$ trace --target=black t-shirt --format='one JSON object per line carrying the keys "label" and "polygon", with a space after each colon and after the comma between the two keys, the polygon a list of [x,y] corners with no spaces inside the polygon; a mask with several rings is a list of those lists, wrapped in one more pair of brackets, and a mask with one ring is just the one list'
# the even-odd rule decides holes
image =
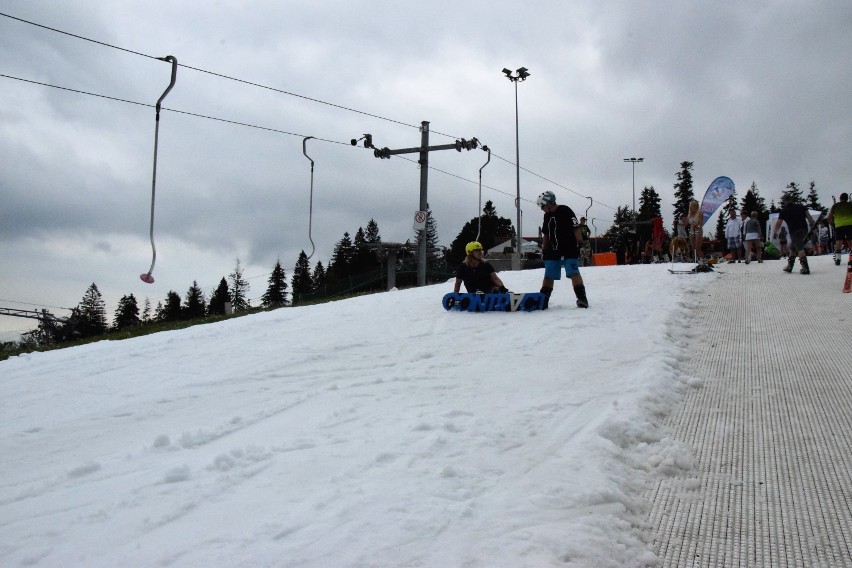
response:
{"label": "black t-shirt", "polygon": [[791,203],[783,207],[779,213],[779,219],[785,221],[791,234],[804,230],[807,231],[810,227],[806,217],[810,214],[802,204]]}
{"label": "black t-shirt", "polygon": [[576,216],[571,208],[565,205],[558,205],[555,211],[551,213],[545,213],[542,227],[543,233],[549,240],[549,247],[543,251],[543,260],[557,260],[561,258],[578,258],[579,252],[574,230],[579,225]]}
{"label": "black t-shirt", "polygon": [[464,262],[460,264],[456,271],[456,277],[462,279],[466,290],[470,293],[474,293],[478,291],[489,293],[495,286],[491,279],[491,274],[495,272],[494,267],[489,263],[484,261],[476,266],[470,266]]}

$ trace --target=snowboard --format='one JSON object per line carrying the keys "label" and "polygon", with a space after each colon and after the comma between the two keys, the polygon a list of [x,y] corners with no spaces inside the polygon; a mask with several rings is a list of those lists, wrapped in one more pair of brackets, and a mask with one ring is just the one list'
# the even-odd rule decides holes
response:
{"label": "snowboard", "polygon": [[503,312],[526,311],[526,312],[546,309],[546,299],[543,293],[499,293],[485,294],[457,293],[448,293],[443,297],[442,304],[446,310],[453,310],[473,312],[485,312],[498,311]]}
{"label": "snowboard", "polygon": [[849,254],[849,259],[847,265],[847,271],[844,283],[843,290],[844,293],[848,293],[852,292],[852,250]]}

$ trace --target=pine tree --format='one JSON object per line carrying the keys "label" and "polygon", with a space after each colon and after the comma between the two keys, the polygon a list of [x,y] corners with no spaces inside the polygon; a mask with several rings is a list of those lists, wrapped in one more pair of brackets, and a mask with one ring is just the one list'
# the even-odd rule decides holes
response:
{"label": "pine tree", "polygon": [[350,276],[354,257],[355,250],[348,232],[345,232],[343,238],[335,245],[330,263],[327,272],[327,278],[330,283],[334,284],[345,280]]}
{"label": "pine tree", "polygon": [[758,211],[758,218],[762,226],[765,224],[769,217],[769,212],[765,205],[765,200],[759,195],[759,191],[754,180],[743,198],[741,204],[741,209],[745,211],[750,215],[753,211]]}
{"label": "pine tree", "polygon": [[230,293],[226,279],[223,276],[217,288],[211,296],[208,306],[208,315],[225,315],[225,303],[230,301]]}
{"label": "pine tree", "polygon": [[815,188],[815,182],[812,180],[809,185],[809,191],[806,200],[806,206],[811,210],[815,210],[827,213],[828,209],[826,208],[819,202],[819,198]]}
{"label": "pine tree", "polygon": [[261,300],[263,308],[275,308],[287,305],[287,286],[285,270],[282,267],[279,258],[268,279],[268,287]]}
{"label": "pine tree", "polygon": [[638,224],[637,229],[641,241],[647,241],[651,240],[652,233],[651,220],[661,215],[661,199],[652,185],[643,189],[640,195],[639,202],[640,204],[637,218]]}
{"label": "pine tree", "polygon": [[137,302],[133,294],[123,296],[119,301],[114,317],[113,329],[117,330],[121,330],[135,327],[141,324]]}
{"label": "pine tree", "polygon": [[182,310],[183,319],[190,319],[203,318],[206,314],[207,309],[203,291],[194,280],[192,285],[188,290],[185,299],[185,304]]}
{"label": "pine tree", "polygon": [[503,217],[499,217],[493,203],[489,200],[485,205],[481,216],[474,218],[467,222],[451,244],[446,256],[449,262],[453,265],[460,263],[466,257],[465,248],[468,243],[477,239],[477,233],[479,233],[478,241],[487,250],[508,239],[514,244],[516,240],[516,232],[511,220]]}
{"label": "pine tree", "polygon": [[[439,239],[437,227],[437,222],[434,218],[431,209],[427,202],[427,217],[425,230],[421,231],[416,231],[416,237],[415,241],[419,250],[420,244],[425,237],[426,242],[427,258],[427,270],[430,269],[434,270],[438,264],[443,264],[443,259],[444,255],[439,246]],[[492,213],[496,213],[492,207]]]}
{"label": "pine tree", "polygon": [[105,302],[95,283],[92,283],[85,293],[76,310],[76,314],[75,329],[82,337],[88,337],[102,334],[107,331],[107,323]]}
{"label": "pine tree", "polygon": [[801,190],[796,182],[790,182],[786,187],[785,193],[787,193],[792,197],[792,201],[797,204],[805,205],[805,201]]}
{"label": "pine tree", "polygon": [[291,280],[292,300],[292,304],[296,305],[314,293],[310,270],[309,259],[303,249],[300,253],[293,271],[293,275]]}
{"label": "pine tree", "polygon": [[317,295],[321,295],[325,293],[326,281],[326,271],[321,261],[318,261],[311,276],[311,289],[313,294]]}
{"label": "pine tree", "polygon": [[365,235],[365,239],[368,244],[376,244],[381,243],[381,238],[378,225],[376,221],[371,218],[367,225],[367,227]]}
{"label": "pine tree", "polygon": [[250,288],[249,283],[244,279],[243,272],[239,259],[237,259],[237,263],[235,269],[229,276],[230,300],[235,313],[246,311],[250,308],[250,302],[247,295]]}
{"label": "pine tree", "polygon": [[142,322],[146,324],[151,322],[152,315],[152,311],[150,299],[147,296],[145,299],[143,312],[142,313]]}
{"label": "pine tree", "polygon": [[176,292],[170,290],[167,294],[164,305],[159,303],[157,313],[157,320],[161,322],[170,322],[182,320],[181,296]]}
{"label": "pine tree", "polygon": [[630,247],[633,218],[631,207],[626,205],[623,207],[619,206],[614,215],[613,224],[607,232],[603,235],[607,240],[613,250],[620,251],[626,250]]}
{"label": "pine tree", "polygon": [[693,167],[693,162],[685,161],[680,164],[682,170],[677,173],[677,178],[678,182],[674,184],[676,202],[673,204],[674,210],[673,231],[676,232],[677,221],[683,216],[687,214],[689,207],[689,202],[694,199],[693,186],[693,180],[691,170]]}

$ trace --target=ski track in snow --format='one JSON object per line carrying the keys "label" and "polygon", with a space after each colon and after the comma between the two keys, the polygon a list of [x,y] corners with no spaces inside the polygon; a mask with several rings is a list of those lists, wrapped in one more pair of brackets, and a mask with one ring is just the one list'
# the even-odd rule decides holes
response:
{"label": "ski track in snow", "polygon": [[[576,310],[569,281],[558,282],[550,310],[544,312],[471,314],[443,311],[439,302],[448,285],[385,293],[312,307],[287,309],[135,339],[22,356],[0,363],[3,471],[0,481],[0,564],[7,566],[472,566],[613,566],[653,564],[654,557],[640,535],[645,509],[640,497],[644,480],[691,467],[690,456],[661,431],[659,420],[693,382],[678,371],[690,338],[689,323],[695,298],[715,274],[673,278],[665,265],[587,269],[584,273],[592,309]],[[541,271],[502,274],[511,289],[538,290]]]}

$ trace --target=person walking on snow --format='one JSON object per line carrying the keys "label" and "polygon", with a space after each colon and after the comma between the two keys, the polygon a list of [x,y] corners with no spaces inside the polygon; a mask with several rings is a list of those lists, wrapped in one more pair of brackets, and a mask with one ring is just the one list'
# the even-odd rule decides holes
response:
{"label": "person walking on snow", "polygon": [[801,266],[800,274],[810,274],[805,248],[805,241],[810,230],[816,223],[803,205],[794,203],[791,195],[786,191],[781,198],[782,207],[778,215],[774,228],[773,239],[777,239],[777,235],[782,223],[786,221],[789,232],[789,256],[787,265],[783,270],[791,274],[797,255],[799,258]]}
{"label": "person walking on snow", "polygon": [[844,241],[849,242],[852,240],[852,203],[850,203],[848,193],[845,192],[840,194],[840,201],[832,206],[827,218],[829,223],[833,223],[835,227],[834,262],[837,265],[841,264],[840,255]]}
{"label": "person walking on snow", "polygon": [[758,263],[762,263],[762,251],[763,247],[761,233],[760,224],[757,211],[753,211],[750,218],[746,222],[744,226],[745,242],[745,263],[749,265],[752,251],[755,253]]}
{"label": "person walking on snow", "polygon": [[492,265],[483,259],[483,246],[478,242],[474,241],[467,244],[465,248],[466,257],[456,270],[456,278],[453,292],[458,293],[463,282],[468,293],[509,293]]}
{"label": "person walking on snow", "polygon": [[555,280],[561,280],[561,273],[563,268],[567,277],[571,280],[576,297],[576,305],[581,308],[588,308],[589,304],[579,266],[578,258],[579,254],[578,244],[582,242],[579,226],[576,215],[571,208],[565,205],[557,205],[554,192],[546,191],[537,198],[537,203],[544,213],[542,232],[543,238],[542,247],[545,270],[541,291],[545,296],[545,308],[548,304]]}
{"label": "person walking on snow", "polygon": [[[727,246],[731,253],[730,263],[740,262],[741,258],[741,238],[742,222],[737,218],[735,209],[729,210],[729,218],[726,222],[725,227],[725,234],[727,241]],[[749,261],[747,256],[746,261]]]}

